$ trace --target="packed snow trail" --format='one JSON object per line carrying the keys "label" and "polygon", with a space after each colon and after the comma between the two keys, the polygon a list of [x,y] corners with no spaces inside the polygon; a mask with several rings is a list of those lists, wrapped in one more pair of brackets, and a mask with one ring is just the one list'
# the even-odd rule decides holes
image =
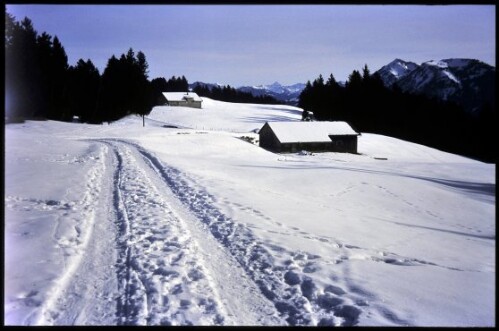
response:
{"label": "packed snow trail", "polygon": [[[321,289],[308,274],[314,272],[315,261],[319,256],[305,252],[290,252],[281,247],[272,246],[259,241],[248,227],[224,215],[213,204],[214,198],[204,189],[197,186],[187,175],[172,167],[166,166],[155,156],[137,144],[120,140],[102,140],[114,148],[118,162],[117,182],[119,188],[115,202],[123,228],[121,238],[127,238],[121,251],[121,263],[124,267],[119,278],[126,293],[120,304],[121,322],[127,324],[164,324],[175,323],[261,325],[282,324],[283,319],[287,325],[356,325],[366,303],[354,293],[350,295],[340,287],[330,284]],[[194,293],[211,293],[215,296],[208,319],[197,320],[187,317],[190,308],[186,301],[191,301]],[[188,290],[185,299],[174,299],[176,312],[172,315],[167,305],[173,300],[163,299],[168,293],[176,295],[178,286],[188,287],[191,273],[201,276],[195,289]],[[236,315],[242,311],[254,311],[255,307],[262,306],[259,316],[271,316],[264,319],[249,321]],[[384,308],[382,313],[388,324],[399,325],[408,323]],[[227,293],[220,289],[223,284],[244,284],[243,288],[233,289],[234,296],[229,303]],[[284,264],[279,264],[275,259],[276,251],[289,258]],[[228,310],[237,303],[240,307],[231,313],[224,313],[223,307]],[[173,209],[161,197],[168,197],[169,204],[179,200]],[[204,254],[211,252],[208,260],[201,257],[204,248]],[[231,316],[236,317],[233,321],[223,317]],[[182,211],[182,217],[176,216],[177,211]],[[212,264],[222,259],[224,263]],[[236,273],[238,277],[226,278]],[[214,260],[213,254],[221,257]],[[149,167],[139,166],[143,162]],[[159,186],[162,196],[157,194]],[[256,306],[254,297],[257,293],[257,302]]]}
{"label": "packed snow trail", "polygon": [[[195,254],[197,248],[189,232],[175,216],[162,198],[156,187],[150,182],[147,176],[137,166],[128,148],[116,149],[114,150],[117,161],[117,170],[115,176],[115,182],[117,186],[114,197],[114,205],[118,213],[118,222],[121,226],[119,245],[120,245],[118,278],[123,294],[118,306],[119,324],[155,325],[188,324],[195,321],[201,324],[223,324],[225,314],[217,304],[219,295],[213,290],[200,259]],[[190,308],[191,304],[198,307]]]}
{"label": "packed snow trail", "polygon": [[177,205],[174,211],[170,204],[168,189],[144,163],[140,155],[132,146],[108,140],[103,142],[113,150],[116,166],[113,200],[119,228],[118,245],[118,280],[120,297],[117,304],[118,324],[125,325],[232,325],[242,323],[249,325],[269,324],[274,325],[283,324],[273,308],[251,283],[237,265],[216,243],[190,224],[187,213],[181,216],[182,211]]}

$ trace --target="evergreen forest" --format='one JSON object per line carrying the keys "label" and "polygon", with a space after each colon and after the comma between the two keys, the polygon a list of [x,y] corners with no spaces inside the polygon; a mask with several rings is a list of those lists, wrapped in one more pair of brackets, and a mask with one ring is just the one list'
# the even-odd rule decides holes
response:
{"label": "evergreen forest", "polygon": [[[69,65],[67,55],[63,46],[57,36],[53,37],[45,32],[39,34],[35,29],[30,19],[26,17],[20,22],[5,9],[5,117],[7,122],[17,122],[26,119],[46,119],[62,121],[72,121],[74,116],[78,116],[80,122],[96,124],[114,121],[131,114],[146,115],[157,105],[161,105],[166,102],[161,92],[178,92],[190,90],[186,77],[172,77],[167,80],[162,77],[149,80],[146,56],[141,50],[136,53],[132,48],[118,57],[114,55],[110,56],[102,75],[90,59],[79,59],[75,65]],[[254,97],[250,94],[241,92],[228,86],[221,88],[209,89],[197,88],[200,95],[223,101],[260,103],[278,103],[275,99],[268,97]]]}
{"label": "evergreen forest", "polygon": [[445,151],[466,156],[488,162],[495,162],[496,158],[495,143],[496,139],[495,126],[495,111],[491,105],[484,104],[478,112],[472,114],[459,105],[454,103],[418,95],[403,92],[396,84],[389,88],[385,87],[378,73],[372,74],[366,64],[361,71],[353,70],[344,85],[340,85],[331,73],[326,82],[321,74],[312,82],[308,81],[300,96],[298,106],[304,109],[304,112],[312,112],[316,120],[339,121],[346,121],[358,132],[365,132],[386,135],[433,147]]}

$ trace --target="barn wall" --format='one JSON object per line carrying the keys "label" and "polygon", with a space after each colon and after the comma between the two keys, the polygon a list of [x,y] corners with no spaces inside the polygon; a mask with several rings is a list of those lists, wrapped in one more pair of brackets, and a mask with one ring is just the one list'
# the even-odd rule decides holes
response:
{"label": "barn wall", "polygon": [[343,136],[328,136],[330,137],[332,141],[331,146],[331,151],[336,152],[357,153],[357,136],[350,135],[347,135]]}
{"label": "barn wall", "polygon": [[326,152],[331,150],[331,143],[329,142],[325,142],[305,143],[296,142],[294,143],[286,143],[282,144],[281,152],[295,153],[304,150],[309,151],[322,152]]}
{"label": "barn wall", "polygon": [[203,102],[199,101],[187,101],[184,100],[180,101],[170,101],[166,103],[170,106],[179,106],[197,108],[202,108],[201,103]]}
{"label": "barn wall", "polygon": [[303,150],[313,152],[334,152],[353,153],[357,153],[357,136],[331,136],[332,142],[322,142],[302,143],[298,142],[290,143],[285,143],[281,144],[280,152],[287,153],[295,153]]}
{"label": "barn wall", "polygon": [[170,106],[181,106],[181,102],[179,101],[167,101],[167,104]]}
{"label": "barn wall", "polygon": [[188,101],[187,103],[186,101],[186,106],[196,108],[202,108],[201,105],[201,101]]}
{"label": "barn wall", "polygon": [[282,146],[278,139],[277,138],[274,133],[266,123],[260,130],[259,133],[259,146],[267,150],[275,152],[281,152],[281,148]]}

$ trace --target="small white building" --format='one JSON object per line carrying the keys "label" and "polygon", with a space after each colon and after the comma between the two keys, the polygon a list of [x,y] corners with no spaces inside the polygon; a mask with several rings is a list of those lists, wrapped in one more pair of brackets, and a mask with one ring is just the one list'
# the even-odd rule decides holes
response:
{"label": "small white building", "polygon": [[173,106],[180,106],[196,108],[202,108],[201,106],[202,100],[196,93],[192,92],[163,92],[163,96],[165,97],[166,101],[166,105]]}

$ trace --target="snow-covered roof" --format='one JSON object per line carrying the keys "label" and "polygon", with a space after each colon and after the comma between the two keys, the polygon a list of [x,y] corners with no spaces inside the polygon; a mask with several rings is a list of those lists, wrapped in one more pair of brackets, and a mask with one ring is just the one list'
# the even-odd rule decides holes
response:
{"label": "snow-covered roof", "polygon": [[281,143],[300,142],[331,142],[330,135],[358,135],[358,133],[353,130],[348,123],[341,121],[325,122],[327,121],[313,122],[298,121],[294,122],[267,122]]}
{"label": "snow-covered roof", "polygon": [[196,93],[192,92],[163,92],[164,97],[169,101],[183,101],[187,99],[185,98],[192,98],[193,101],[202,101],[202,100]]}

